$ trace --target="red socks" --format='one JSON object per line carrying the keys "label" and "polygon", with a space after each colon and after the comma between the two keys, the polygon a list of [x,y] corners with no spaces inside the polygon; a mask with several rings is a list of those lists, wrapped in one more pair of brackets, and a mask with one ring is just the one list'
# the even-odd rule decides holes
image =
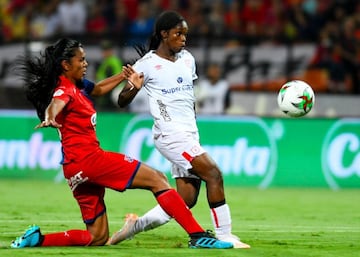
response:
{"label": "red socks", "polygon": [[47,234],[45,234],[41,246],[86,246],[90,244],[92,239],[92,237],[89,231],[85,230],[69,230],[67,231],[62,232]]}
{"label": "red socks", "polygon": [[186,205],[184,201],[180,196],[174,189],[170,189],[158,195],[156,199],[165,212],[176,220],[185,230],[189,234],[195,233],[204,232],[204,230],[200,225],[194,218],[190,210]]}

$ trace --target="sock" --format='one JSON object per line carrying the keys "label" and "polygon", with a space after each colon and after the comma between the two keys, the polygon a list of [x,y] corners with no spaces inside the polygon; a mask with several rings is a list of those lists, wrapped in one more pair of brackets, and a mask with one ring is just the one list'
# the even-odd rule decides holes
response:
{"label": "sock", "polygon": [[210,208],[211,217],[214,227],[215,233],[217,236],[220,235],[226,235],[231,234],[231,222],[232,224],[230,210],[228,204],[224,204],[215,208]]}
{"label": "sock", "polygon": [[162,209],[160,205],[156,205],[156,206],[140,217],[139,218],[135,224],[134,228],[135,234],[136,234],[143,231],[147,231],[153,229],[162,225],[165,224],[171,220],[171,217]]}
{"label": "sock", "polygon": [[48,234],[45,234],[41,246],[86,246],[90,244],[92,240],[92,236],[89,231],[85,230],[69,230],[67,231]]}
{"label": "sock", "polygon": [[184,229],[189,235],[195,233],[204,232],[204,229],[200,225],[194,218],[190,210],[186,205],[184,201],[180,196],[174,189],[170,189],[158,195],[156,199],[165,212],[176,220]]}

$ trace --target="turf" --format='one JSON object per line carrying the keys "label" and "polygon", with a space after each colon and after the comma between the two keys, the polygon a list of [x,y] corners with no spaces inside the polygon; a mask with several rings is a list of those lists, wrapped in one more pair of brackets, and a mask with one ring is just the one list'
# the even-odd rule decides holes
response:
{"label": "turf", "polygon": [[[187,234],[173,221],[157,229],[140,234],[133,239],[112,247],[59,247],[15,249],[8,248],[11,240],[23,233],[29,224],[38,224],[44,233],[59,231],[76,228],[84,228],[77,205],[65,183],[56,184],[44,181],[12,180],[0,180],[0,257],[33,256],[84,256],[88,257],[109,256],[135,257],[150,256],[163,257],[198,256],[215,256],[230,257],[234,256],[299,257],[309,256],[320,257],[335,257],[360,256],[360,189],[333,191],[328,189],[292,188],[275,188],[264,190],[253,188],[244,188],[226,187],[227,200],[231,207],[233,222],[233,232],[241,237],[244,242],[251,244],[252,248],[247,250],[232,249],[228,250],[187,249]],[[120,228],[123,222],[124,215],[128,212],[143,213],[156,203],[149,192],[138,190],[130,190],[123,193],[107,191],[106,196],[111,233]],[[195,216],[205,228],[212,228],[203,188],[198,204],[193,210]]]}

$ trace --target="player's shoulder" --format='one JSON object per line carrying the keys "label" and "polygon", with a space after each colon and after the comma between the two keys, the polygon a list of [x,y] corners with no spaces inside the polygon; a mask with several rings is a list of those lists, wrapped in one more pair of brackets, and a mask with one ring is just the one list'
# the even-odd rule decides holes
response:
{"label": "player's shoulder", "polygon": [[181,50],[178,54],[180,58],[185,58],[183,57],[190,58],[188,57],[194,58],[193,54],[188,50],[186,49],[182,49],[184,50]]}
{"label": "player's shoulder", "polygon": [[139,64],[144,63],[153,59],[154,57],[154,52],[152,51],[150,51],[148,52],[136,62]]}

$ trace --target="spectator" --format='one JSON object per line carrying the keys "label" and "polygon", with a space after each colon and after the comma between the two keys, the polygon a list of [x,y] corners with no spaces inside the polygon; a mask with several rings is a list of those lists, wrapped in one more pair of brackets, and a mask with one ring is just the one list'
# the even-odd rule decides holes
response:
{"label": "spectator", "polygon": [[59,20],[61,33],[65,35],[83,35],[86,31],[86,26],[87,12],[86,7],[81,0],[66,0],[59,3],[58,10]]}
{"label": "spectator", "polygon": [[2,29],[3,37],[5,42],[10,42],[14,40],[23,40],[27,38],[29,34],[29,23],[31,11],[31,7],[32,1],[23,1],[19,0],[17,1],[10,1],[3,3],[0,13],[0,17],[2,18]]}
{"label": "spectator", "polygon": [[86,27],[87,33],[93,36],[96,35],[105,35],[107,32],[108,26],[107,21],[103,14],[103,11],[104,7],[101,3],[97,3],[95,4],[90,6],[90,15],[89,15],[86,23]]}
{"label": "spectator", "polygon": [[39,5],[39,12],[34,12],[30,22],[31,32],[31,36],[36,39],[39,38],[46,38],[51,37],[56,34],[59,29],[59,18],[56,12],[59,0],[52,0]]}
{"label": "spectator", "polygon": [[114,20],[111,24],[111,33],[118,35],[117,37],[120,42],[122,43],[124,39],[123,40],[125,32],[126,33],[129,26],[130,22],[128,15],[127,7],[122,0],[116,0],[114,4],[114,10],[113,8],[114,16]]}
{"label": "spectator", "polygon": [[198,106],[198,113],[205,114],[222,114],[225,112],[226,104],[226,97],[229,91],[229,84],[226,80],[222,78],[222,71],[220,65],[216,63],[213,63],[208,66],[206,73],[206,78],[199,81],[197,87],[197,94],[196,94]]}
{"label": "spectator", "polygon": [[210,6],[210,12],[207,16],[207,22],[209,25],[210,29],[210,33],[214,38],[215,39],[221,39],[226,33],[227,27],[226,29],[224,17],[225,13],[225,5],[224,5],[222,0],[214,0]]}
{"label": "spectator", "polygon": [[130,40],[130,44],[144,44],[146,43],[146,39],[151,35],[154,24],[154,19],[155,18],[150,15],[150,9],[149,11],[150,6],[148,2],[144,1],[143,1],[138,4],[137,9],[137,15],[135,19],[136,20],[131,21],[129,28]]}
{"label": "spectator", "polygon": [[[99,66],[96,71],[96,81],[100,81],[106,78],[116,74],[121,73],[123,64],[121,59],[115,54],[114,48],[112,42],[108,40],[101,41],[102,60]],[[97,99],[98,109],[114,107],[111,98],[111,94],[107,94],[102,96]],[[121,83],[118,87],[124,87]]]}

